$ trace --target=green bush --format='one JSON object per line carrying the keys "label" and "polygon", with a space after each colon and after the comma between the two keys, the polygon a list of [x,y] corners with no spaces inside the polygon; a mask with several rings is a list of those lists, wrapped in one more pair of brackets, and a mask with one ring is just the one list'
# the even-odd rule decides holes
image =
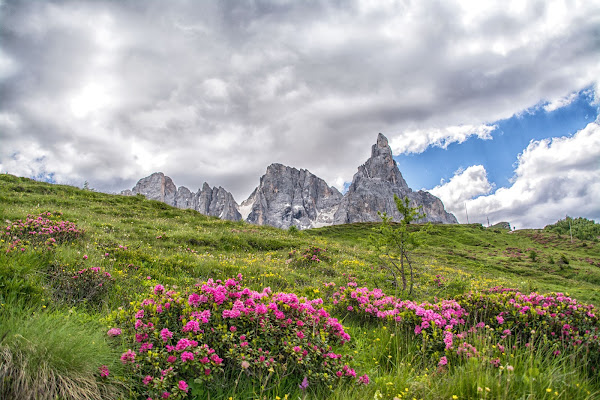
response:
{"label": "green bush", "polygon": [[49,283],[53,291],[53,296],[56,301],[70,305],[84,304],[88,307],[94,309],[100,309],[109,292],[114,284],[114,279],[111,274],[99,267],[95,267],[85,268],[78,271],[73,271],[59,266],[51,269],[48,274]]}
{"label": "green bush", "polygon": [[288,263],[294,266],[306,267],[319,264],[323,262],[330,262],[330,258],[327,253],[327,250],[316,246],[311,246],[301,251],[293,250],[288,254],[290,258],[289,259]]}

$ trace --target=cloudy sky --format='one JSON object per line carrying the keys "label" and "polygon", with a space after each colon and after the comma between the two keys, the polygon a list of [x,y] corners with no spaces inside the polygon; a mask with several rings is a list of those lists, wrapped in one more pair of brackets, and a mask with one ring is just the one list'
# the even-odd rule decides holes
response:
{"label": "cloudy sky", "polygon": [[24,1],[0,0],[0,172],[80,186],[86,181],[97,190],[115,192],[132,187],[138,179],[161,170],[177,183],[196,191],[204,182],[230,190],[239,203],[247,197],[271,162],[307,169],[341,190],[367,158],[379,131],[387,136],[404,177],[413,189],[426,189],[440,197],[461,222],[466,222],[466,207],[470,222],[509,221],[518,228],[543,226],[567,215],[600,219],[600,8],[595,1],[319,1]]}

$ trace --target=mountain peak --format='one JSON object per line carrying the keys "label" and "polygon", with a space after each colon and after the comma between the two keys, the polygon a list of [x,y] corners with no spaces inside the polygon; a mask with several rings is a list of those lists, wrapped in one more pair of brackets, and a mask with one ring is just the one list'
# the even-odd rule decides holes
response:
{"label": "mountain peak", "polygon": [[356,222],[379,221],[378,211],[385,212],[397,221],[402,219],[393,200],[394,194],[402,198],[408,195],[413,205],[423,205],[427,216],[426,221],[431,221],[449,223],[456,223],[456,219],[450,214],[446,213],[440,200],[427,192],[413,192],[408,186],[402,175],[394,159],[387,138],[379,132],[376,143],[372,147],[371,157],[364,164],[360,166],[334,217],[334,224],[339,224]]}
{"label": "mountain peak", "polygon": [[377,142],[372,147],[371,158],[380,157],[382,156],[392,158],[392,152],[390,147],[388,143],[388,139],[381,133],[379,133],[377,138]]}

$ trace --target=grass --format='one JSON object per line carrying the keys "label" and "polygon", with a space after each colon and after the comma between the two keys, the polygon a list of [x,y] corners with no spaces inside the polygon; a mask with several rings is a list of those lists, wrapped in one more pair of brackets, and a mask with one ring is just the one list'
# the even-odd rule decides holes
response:
{"label": "grass", "polygon": [[124,388],[115,382],[104,382],[96,378],[99,365],[110,365],[116,373],[120,368],[115,362],[119,354],[109,346],[101,324],[96,320],[96,316],[88,316],[76,312],[48,311],[35,311],[14,299],[5,299],[0,312],[0,398],[25,398],[46,399],[67,398],[90,399],[116,397]]}
{"label": "grass", "polygon": [[[136,398],[122,380],[126,377],[118,359],[126,344],[106,336],[114,312],[129,309],[130,303],[141,299],[158,283],[184,289],[211,278],[224,280],[242,273],[245,285],[256,290],[269,286],[274,290],[292,292],[312,298],[325,296],[324,283],[345,284],[349,274],[362,286],[381,289],[390,295],[397,291],[369,243],[373,223],[351,224],[294,232],[207,217],[192,210],[181,210],[138,196],[126,197],[81,190],[74,187],[48,184],[4,174],[0,176],[0,221],[13,221],[45,211],[61,211],[64,217],[86,231],[83,237],[50,250],[30,247],[22,252],[6,253],[7,240],[0,241],[0,348],[2,360],[0,368],[0,398]],[[370,376],[370,385],[298,389],[298,377],[284,379],[268,392],[248,379],[236,380],[237,374],[230,375],[220,389],[204,394],[212,399],[245,398],[310,398],[453,399],[600,399],[597,365],[582,363],[573,353],[557,356],[540,346],[535,351],[519,347],[500,356],[502,369],[489,363],[495,345],[485,334],[469,339],[489,355],[439,369],[433,355],[420,352],[422,343],[407,328],[360,319],[343,313],[334,316],[341,319],[353,339],[340,350],[355,356],[353,367]],[[498,286],[511,287],[524,292],[563,292],[583,302],[600,305],[600,246],[597,241],[573,239],[541,230],[511,231],[473,225],[432,225],[422,246],[415,252],[416,282],[412,301],[433,301]],[[99,267],[115,278],[111,288],[92,300],[70,302],[57,295],[59,288],[52,272],[74,273],[88,267]],[[290,262],[290,250],[303,251],[313,245],[325,249],[330,261],[308,264]],[[100,378],[97,369],[106,364],[112,372],[109,379]],[[411,229],[421,229],[421,225],[411,225]]]}

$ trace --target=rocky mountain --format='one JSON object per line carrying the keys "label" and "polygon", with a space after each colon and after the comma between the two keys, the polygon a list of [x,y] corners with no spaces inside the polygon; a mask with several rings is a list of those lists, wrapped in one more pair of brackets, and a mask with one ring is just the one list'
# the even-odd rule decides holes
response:
{"label": "rocky mountain", "polygon": [[177,188],[170,177],[166,176],[161,172],[157,172],[147,177],[140,179],[132,189],[121,192],[122,195],[130,195],[143,194],[147,199],[157,200],[176,207],[184,209],[194,209],[205,215],[220,217],[222,219],[237,221],[241,220],[241,215],[238,210],[238,206],[233,197],[229,192],[221,187],[211,187],[205,182],[202,187],[197,193],[191,192],[187,187],[183,186]]}
{"label": "rocky mountain", "polygon": [[397,195],[402,198],[408,195],[412,206],[422,206],[427,218],[418,222],[457,223],[456,218],[450,213],[446,212],[440,199],[425,191],[414,192],[409,188],[392,156],[392,151],[385,136],[379,134],[376,144],[372,146],[371,157],[359,167],[346,194],[342,195],[339,191],[307,170],[290,167],[275,163],[268,166],[266,172],[260,179],[259,184],[249,197],[238,206],[232,195],[221,187],[210,187],[206,182],[195,194],[183,186],[177,188],[170,178],[159,172],[139,180],[133,189],[121,192],[125,195],[143,194],[149,199],[159,200],[175,207],[195,209],[203,214],[236,221],[243,219],[248,222],[259,225],[268,225],[285,229],[292,226],[302,229],[357,222],[371,222],[380,221],[378,211],[385,212],[398,222],[401,218],[394,203],[393,196]]}
{"label": "rocky mountain", "polygon": [[333,216],[342,198],[342,194],[336,189],[327,185],[325,181],[304,169],[298,169],[278,164],[271,164],[264,175],[260,179],[259,186],[255,189],[248,199],[241,203],[240,210],[242,215],[246,221],[260,225],[269,225],[285,229],[293,225],[301,229],[331,225],[333,221]]}
{"label": "rocky mountain", "polygon": [[424,191],[413,192],[406,183],[393,157],[387,138],[380,133],[377,139],[377,143],[372,146],[371,157],[362,165],[358,169],[347,192],[344,196],[334,216],[333,224],[340,224],[358,222],[370,222],[381,221],[377,211],[388,213],[396,221],[400,220],[401,216],[397,210],[393,197],[397,195],[401,198],[408,197],[411,201],[411,206],[415,207],[421,205],[426,218],[418,222],[458,223],[453,214],[446,212],[440,199]]}

